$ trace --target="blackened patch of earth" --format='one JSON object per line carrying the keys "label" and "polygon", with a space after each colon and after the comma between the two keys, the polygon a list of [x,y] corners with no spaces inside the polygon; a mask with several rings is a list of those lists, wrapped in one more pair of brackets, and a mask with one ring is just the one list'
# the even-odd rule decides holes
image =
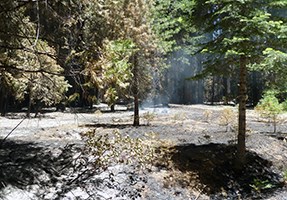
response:
{"label": "blackened patch of earth", "polygon": [[196,145],[192,144],[188,144],[184,145],[174,146],[175,152],[172,156],[172,160],[176,168],[185,173],[188,172],[192,172],[192,177],[189,177],[191,182],[196,182],[202,192],[208,195],[212,199],[265,199],[276,190],[284,187],[284,183],[279,174],[273,171],[271,162],[261,157],[254,152],[249,151],[247,152],[246,163],[244,167],[241,171],[236,170],[235,166],[236,152],[236,147],[231,145],[219,144]]}

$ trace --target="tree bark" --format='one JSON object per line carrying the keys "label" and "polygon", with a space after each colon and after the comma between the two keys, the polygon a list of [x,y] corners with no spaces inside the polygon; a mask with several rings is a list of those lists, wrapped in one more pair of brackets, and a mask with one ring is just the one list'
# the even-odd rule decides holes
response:
{"label": "tree bark", "polygon": [[273,119],[273,133],[276,133],[277,131],[277,118],[276,114],[274,115],[272,121]]}
{"label": "tree bark", "polygon": [[228,77],[223,77],[223,82],[224,88],[223,88],[224,104],[227,105],[228,105],[230,100],[231,100],[230,97],[231,90],[230,87],[230,78]]}
{"label": "tree bark", "polygon": [[115,112],[115,104],[113,104],[109,107],[111,108],[111,112]]}
{"label": "tree bark", "polygon": [[5,86],[4,86],[1,91],[1,95],[2,94],[0,98],[0,104],[1,116],[5,116],[7,112],[7,99],[8,101],[7,94],[5,88]]}
{"label": "tree bark", "polygon": [[133,88],[134,106],[134,117],[133,126],[138,126],[140,125],[139,116],[139,84],[138,80],[139,82],[138,62],[137,53],[135,53],[135,55],[133,57]]}
{"label": "tree bark", "polygon": [[214,105],[214,100],[215,102],[214,98],[215,100],[215,81],[216,81],[214,76],[212,77],[212,81],[211,96],[211,105]]}
{"label": "tree bark", "polygon": [[26,116],[27,118],[31,118],[31,114],[32,104],[31,94],[29,91],[28,95],[29,95],[28,103],[28,107]]}
{"label": "tree bark", "polygon": [[241,169],[242,169],[245,163],[245,159],[246,145],[245,141],[246,133],[246,111],[247,91],[247,69],[246,58],[243,56],[241,56],[240,60],[240,64],[239,85],[239,114],[238,123],[239,121],[238,128],[238,134],[237,155],[237,159],[236,168]]}
{"label": "tree bark", "polygon": [[139,102],[138,95],[134,95],[134,119],[133,126],[138,126],[140,125],[139,118]]}

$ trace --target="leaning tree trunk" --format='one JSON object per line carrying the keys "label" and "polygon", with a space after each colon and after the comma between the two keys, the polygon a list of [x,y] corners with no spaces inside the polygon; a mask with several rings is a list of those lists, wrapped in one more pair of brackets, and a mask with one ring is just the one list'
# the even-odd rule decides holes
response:
{"label": "leaning tree trunk", "polygon": [[240,169],[244,166],[245,160],[246,142],[245,144],[246,130],[246,110],[247,90],[247,73],[246,58],[242,56],[240,59],[240,66],[239,85],[239,116],[238,121],[239,119],[238,131],[238,135],[237,154],[237,159],[236,168]]}
{"label": "leaning tree trunk", "polygon": [[135,55],[133,57],[133,88],[134,106],[134,117],[133,126],[138,126],[140,125],[139,118],[139,81],[138,83],[139,76],[137,54],[136,52]]}

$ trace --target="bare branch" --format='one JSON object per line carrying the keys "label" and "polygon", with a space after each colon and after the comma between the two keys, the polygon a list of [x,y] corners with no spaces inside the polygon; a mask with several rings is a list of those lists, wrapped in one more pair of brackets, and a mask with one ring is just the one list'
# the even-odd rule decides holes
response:
{"label": "bare branch", "polygon": [[66,76],[75,77],[75,76],[83,73],[80,71],[71,71],[70,73],[66,73],[54,72],[41,68],[43,69],[37,69],[33,70],[29,69],[25,69],[25,66],[8,65],[5,63],[1,63],[0,61],[0,69],[8,70],[9,69],[14,70],[19,72],[30,73],[44,73],[59,76]]}
{"label": "bare branch", "polygon": [[40,13],[39,8],[39,3],[38,0],[36,4],[37,6],[37,24],[36,37],[35,41],[33,45],[34,48],[37,44],[39,38],[40,30],[40,15],[39,11]]}
{"label": "bare branch", "polygon": [[57,56],[53,54],[51,54],[47,52],[38,51],[25,47],[18,46],[20,47],[14,46],[4,45],[0,45],[0,49],[3,48],[3,49],[18,50],[22,50],[27,52],[34,53],[37,55],[37,54],[40,55],[45,55],[50,57],[56,60]]}

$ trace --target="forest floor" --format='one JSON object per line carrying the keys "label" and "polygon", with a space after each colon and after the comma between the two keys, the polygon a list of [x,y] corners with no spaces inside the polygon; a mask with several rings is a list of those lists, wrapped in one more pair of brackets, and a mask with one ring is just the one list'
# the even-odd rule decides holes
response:
{"label": "forest floor", "polygon": [[[0,118],[0,199],[6,200],[51,199],[139,199],[158,200],[191,199],[195,200],[220,199],[254,199],[287,200],[287,123],[278,123],[277,134],[273,134],[273,127],[251,109],[247,111],[247,163],[241,171],[234,170],[234,165],[236,134],[236,108],[228,106],[186,105],[171,105],[167,108],[157,107],[140,110],[142,126],[132,127],[132,112],[123,107],[115,107],[122,111],[112,113],[107,111],[105,107],[98,107],[92,110],[69,110],[65,112],[45,112],[38,118],[24,119],[25,113],[12,113]],[[157,161],[145,168],[141,168],[135,165],[129,165],[125,162],[117,161],[105,168],[96,164],[96,157],[86,154],[85,147],[88,131],[99,137],[106,134],[111,138],[116,132],[134,139],[153,140],[150,144],[157,144],[156,151],[162,146],[168,153],[157,157]],[[133,157],[126,157],[127,160],[133,161]],[[2,140],[10,133],[8,139]]]}

